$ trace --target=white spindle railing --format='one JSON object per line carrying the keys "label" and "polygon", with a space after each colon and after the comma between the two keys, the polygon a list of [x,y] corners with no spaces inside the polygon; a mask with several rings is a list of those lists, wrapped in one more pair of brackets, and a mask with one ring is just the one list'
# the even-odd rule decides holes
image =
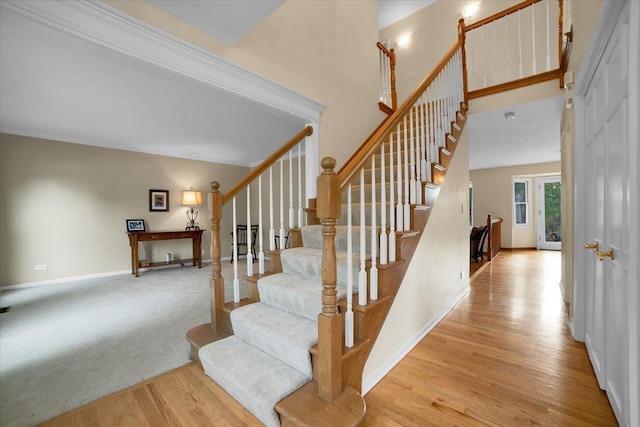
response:
{"label": "white spindle railing", "polygon": [[396,108],[396,102],[393,84],[393,76],[395,64],[395,55],[394,50],[389,48],[390,42],[382,43],[378,42],[380,85],[379,101],[392,109]]}
{"label": "white spindle railing", "polygon": [[[345,346],[352,346],[353,332],[352,320],[353,314],[350,300],[352,281],[352,267],[359,264],[358,283],[358,305],[367,305],[378,298],[378,270],[390,263],[397,261],[396,252],[397,234],[411,229],[411,205],[424,201],[424,184],[431,179],[431,162],[438,162],[438,149],[446,145],[447,133],[452,132],[452,125],[463,101],[462,48],[451,53],[450,58],[423,93],[419,95],[413,106],[405,107],[406,115],[398,117],[393,131],[389,132],[387,139],[379,145],[379,150],[365,162],[371,177],[367,185],[365,167],[356,172],[355,179],[359,173],[359,185],[352,188],[361,194],[352,194],[351,183],[346,188],[346,205],[347,262],[347,310],[345,314]],[[352,239],[360,237],[359,254],[352,254]],[[353,216],[352,202],[359,199],[359,215]],[[369,199],[364,191],[369,191]],[[360,223],[353,226],[352,221]]]}
{"label": "white spindle railing", "polygon": [[237,216],[236,197],[233,197],[232,206],[233,223],[233,227],[232,232],[233,236],[232,240],[233,248],[232,247],[233,255],[233,301],[237,303],[240,301],[239,279],[238,276],[238,235],[236,231],[237,229]]}
{"label": "white spindle railing", "polygon": [[[497,14],[465,27],[468,78],[468,90],[473,91],[552,71],[559,67],[558,43],[552,43],[558,37],[554,23],[558,20],[559,8],[551,6],[549,0],[537,0],[532,2],[524,2],[511,8],[508,14]],[[512,72],[511,67],[517,60],[518,72]],[[480,64],[481,69],[476,69],[476,64]],[[491,43],[491,33],[494,39]],[[544,57],[545,61],[538,61]],[[493,73],[489,68],[493,67]],[[482,74],[480,79],[478,73]],[[539,4],[542,1],[546,4]]]}
{"label": "white spindle railing", "polygon": [[259,268],[259,274],[264,274],[265,272],[264,258],[263,243],[263,221],[262,188],[262,174],[258,178],[258,195],[259,217],[258,230],[259,250],[258,254]]}
{"label": "white spindle railing", "polygon": [[[239,253],[238,248],[246,244],[247,251],[246,262],[246,276],[253,276],[255,272],[253,261],[258,260],[258,274],[265,274],[265,250],[264,237],[269,239],[268,250],[284,249],[285,236],[285,196],[289,199],[288,214],[290,228],[302,225],[303,197],[302,187],[306,185],[306,177],[302,172],[302,161],[314,162],[318,159],[306,156],[308,149],[303,157],[302,144],[308,144],[312,128],[308,127],[288,143],[286,147],[291,147],[288,152],[277,158],[273,157],[265,161],[263,165],[257,167],[258,171],[254,170],[246,185],[240,183],[230,190],[228,195],[224,195],[224,203],[230,202],[232,206],[231,258],[233,262],[233,301],[237,303],[240,299],[240,280],[238,270]],[[279,206],[280,232],[280,244],[276,244],[278,239],[274,225],[274,206]],[[246,197],[246,216],[240,221],[237,206],[242,197]],[[276,162],[280,163],[279,183],[274,182],[273,166]],[[267,189],[262,184],[268,185],[268,202],[263,199],[263,192],[267,193]],[[298,196],[297,216],[294,201],[296,192]],[[297,178],[293,173],[294,169],[293,164],[297,160]],[[284,173],[285,162],[289,162],[288,175]],[[268,229],[264,229],[267,219],[262,215],[268,215]],[[239,227],[246,230],[243,235],[237,231]],[[284,193],[284,185],[288,185],[288,195]],[[279,186],[279,198],[274,190]],[[253,236],[258,247],[256,252]],[[297,152],[297,159],[293,157]],[[239,241],[241,235],[243,240]]]}
{"label": "white spindle railing", "polygon": [[251,196],[250,183],[246,188],[246,225],[247,229],[246,233],[247,253],[247,257],[246,268],[247,276],[253,276],[253,255],[252,251],[253,237],[251,217]]}

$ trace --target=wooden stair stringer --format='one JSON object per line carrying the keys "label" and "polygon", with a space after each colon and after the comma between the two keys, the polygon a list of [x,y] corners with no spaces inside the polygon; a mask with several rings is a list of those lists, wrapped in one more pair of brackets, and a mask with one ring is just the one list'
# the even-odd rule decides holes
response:
{"label": "wooden stair stringer", "polygon": [[[433,167],[438,170],[439,180],[433,183],[422,183],[425,190],[425,205],[411,205],[411,231],[397,232],[396,247],[396,256],[397,262],[377,266],[378,272],[379,300],[385,301],[381,304],[377,304],[371,311],[363,310],[361,318],[365,323],[362,327],[358,325],[358,312],[354,303],[354,316],[357,332],[360,328],[364,332],[360,338],[369,344],[361,346],[357,354],[343,360],[343,384],[361,392],[363,368],[377,339],[402,282],[419,242],[421,236],[428,223],[431,209],[437,201],[440,191],[440,184],[444,181],[447,169],[434,162]],[[461,116],[461,120],[452,123],[452,132],[461,133],[465,123],[466,105],[461,104],[462,114],[456,114],[456,117]],[[452,157],[455,152],[455,143],[450,151]],[[452,139],[457,142],[457,138]]]}

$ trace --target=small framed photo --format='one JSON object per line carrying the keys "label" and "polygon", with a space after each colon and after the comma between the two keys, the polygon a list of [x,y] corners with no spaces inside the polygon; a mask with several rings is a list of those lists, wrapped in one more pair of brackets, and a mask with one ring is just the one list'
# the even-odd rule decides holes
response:
{"label": "small framed photo", "polygon": [[126,219],[127,232],[145,232],[145,223],[143,219]]}
{"label": "small framed photo", "polygon": [[156,212],[165,212],[169,211],[169,190],[153,190],[149,190],[149,211]]}

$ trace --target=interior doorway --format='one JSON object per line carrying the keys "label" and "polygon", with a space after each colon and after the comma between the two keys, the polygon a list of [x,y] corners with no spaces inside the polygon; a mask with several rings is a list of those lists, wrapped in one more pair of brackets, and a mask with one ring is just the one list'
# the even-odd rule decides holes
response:
{"label": "interior doorway", "polygon": [[561,180],[560,176],[537,178],[538,196],[537,246],[538,249],[547,250],[561,250],[562,243],[561,222]]}

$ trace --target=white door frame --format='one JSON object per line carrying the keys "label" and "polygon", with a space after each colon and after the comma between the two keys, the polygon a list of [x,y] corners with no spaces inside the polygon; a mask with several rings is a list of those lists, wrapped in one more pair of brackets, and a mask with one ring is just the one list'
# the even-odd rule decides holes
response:
{"label": "white door frame", "polygon": [[545,196],[544,185],[545,183],[556,182],[561,185],[561,175],[554,175],[552,176],[548,176],[536,178],[536,182],[538,197],[538,205],[536,233],[537,235],[537,250],[561,250],[562,246],[562,242],[546,242],[546,221],[543,221],[543,218],[546,218],[545,211]]}
{"label": "white door frame", "polygon": [[[584,341],[586,300],[585,289],[587,265],[587,253],[582,246],[586,241],[586,225],[584,213],[586,206],[586,192],[585,185],[588,172],[585,166],[586,157],[585,134],[585,95],[619,17],[625,6],[629,3],[630,22],[640,22],[640,1],[604,1],[593,34],[576,82],[574,102],[575,114],[573,192],[574,202],[573,227],[574,235],[573,256],[575,271],[573,283],[573,318],[570,323],[574,338],[579,341]],[[637,219],[639,214],[638,198],[639,188],[637,168],[630,166],[628,177],[630,197],[629,210],[629,237],[628,303],[629,323],[628,349],[629,365],[629,426],[640,426],[640,343],[639,318],[640,299],[638,266],[640,262],[640,252],[639,248],[640,232]],[[640,116],[640,85],[638,74],[640,67],[640,31],[637,25],[631,25],[628,56],[629,78],[629,100],[628,120],[629,156],[631,164],[640,165],[640,157],[637,143],[639,135],[638,120],[631,119]]]}

